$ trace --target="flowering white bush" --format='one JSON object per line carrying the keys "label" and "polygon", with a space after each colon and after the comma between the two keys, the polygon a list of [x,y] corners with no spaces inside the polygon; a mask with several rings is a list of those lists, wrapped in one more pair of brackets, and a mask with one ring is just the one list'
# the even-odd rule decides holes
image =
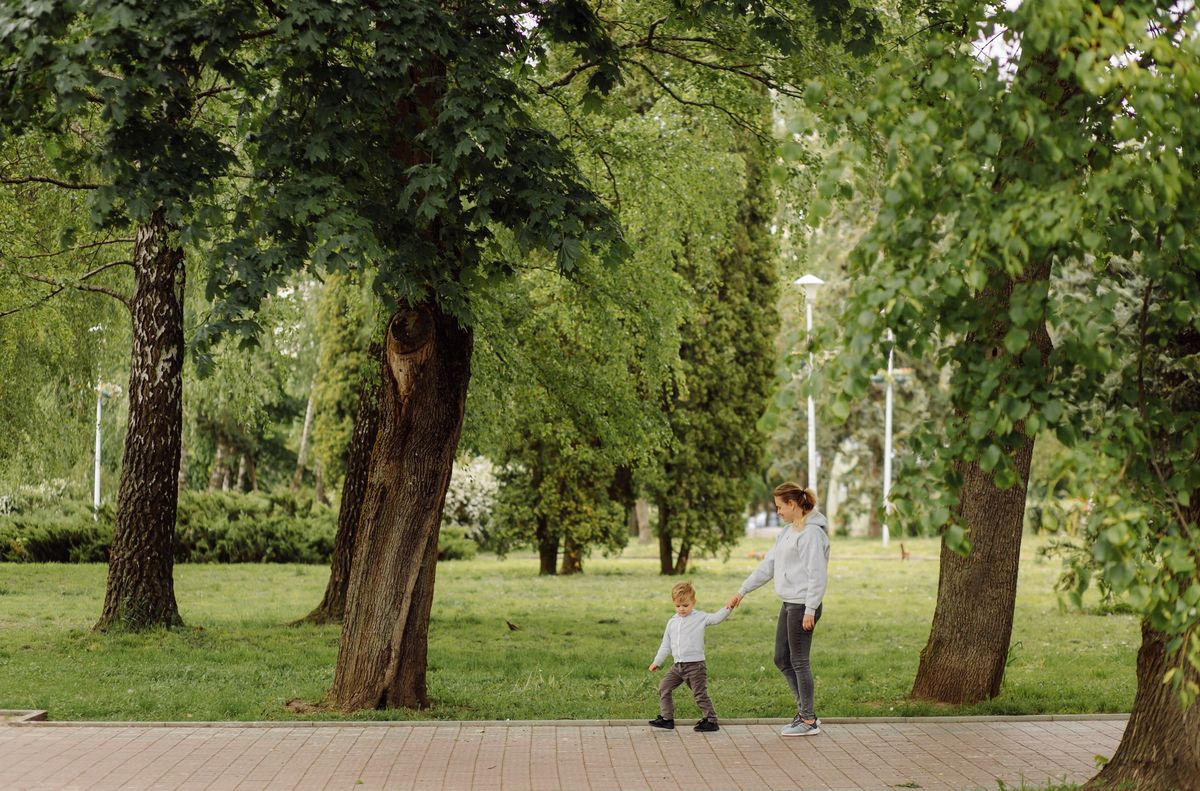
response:
{"label": "flowering white bush", "polygon": [[484,456],[461,457],[455,461],[443,511],[442,526],[461,529],[469,537],[480,543],[486,538],[499,486],[491,460]]}

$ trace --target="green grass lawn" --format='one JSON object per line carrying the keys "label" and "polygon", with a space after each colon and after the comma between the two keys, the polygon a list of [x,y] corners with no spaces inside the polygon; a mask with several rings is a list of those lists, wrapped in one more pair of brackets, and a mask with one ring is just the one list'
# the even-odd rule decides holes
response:
{"label": "green grass lawn", "polygon": [[[277,565],[177,565],[176,594],[187,628],[143,634],[102,635],[89,631],[101,610],[106,568],[100,565],[0,565],[0,708],[45,709],[57,720],[243,720],[304,718],[285,707],[288,700],[318,701],[332,682],[339,627],[288,627],[319,601],[328,576],[325,567]],[[428,712],[364,712],[370,718],[507,719],[650,718],[656,713],[656,675],[646,672],[672,610],[669,591],[674,579],[659,576],[653,547],[634,545],[619,558],[591,557],[581,577],[541,578],[531,554],[439,564],[429,648],[429,687],[435,704]],[[1139,636],[1136,617],[1093,606],[1086,611],[1060,610],[1053,588],[1060,561],[1038,557],[1034,539],[1025,540],[1011,656],[1001,696],[973,707],[945,708],[906,701],[937,597],[938,546],[935,540],[904,540],[913,557],[902,562],[895,544],[885,553],[877,542],[838,538],[833,543],[829,590],[813,650],[818,713],[825,717],[882,715],[1112,712],[1129,710],[1135,689],[1134,665]],[[769,585],[750,595],[728,621],[707,631],[710,694],[723,718],[792,716],[788,688],[771,661],[777,601]],[[757,562],[747,554],[771,545],[762,539],[742,544],[728,560],[700,559],[688,577],[697,587],[699,609],[717,610]],[[685,687],[675,693],[679,718],[699,716]]]}

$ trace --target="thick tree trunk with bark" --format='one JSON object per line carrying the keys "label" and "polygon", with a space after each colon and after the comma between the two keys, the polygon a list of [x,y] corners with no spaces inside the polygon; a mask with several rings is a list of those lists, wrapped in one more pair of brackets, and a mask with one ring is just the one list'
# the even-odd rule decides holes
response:
{"label": "thick tree trunk with bark", "polygon": [[[970,526],[971,552],[965,558],[942,544],[938,599],[929,639],[921,654],[917,676],[911,693],[914,698],[951,703],[974,703],[998,695],[1007,659],[1013,621],[1025,494],[1025,487],[1003,490],[996,488],[991,474],[982,470],[977,463],[960,463],[957,468],[963,477],[960,510],[964,523]],[[1014,457],[1023,481],[1027,481],[1033,442],[1028,440]]]}
{"label": "thick tree trunk with bark", "polygon": [[96,629],[121,628],[135,629],[182,625],[173,589],[173,546],[178,498],[182,419],[183,307],[184,272],[183,251],[172,243],[171,232],[160,209],[137,233],[134,253],[135,291],[131,307],[133,332],[129,387],[129,412],[118,498],[116,527],[110,555],[105,601]]}
{"label": "thick tree trunk with bark", "polygon": [[582,547],[575,541],[568,537],[565,542],[562,561],[560,571],[560,575],[570,575],[582,573]]}
{"label": "thick tree trunk with bark", "polygon": [[386,333],[379,424],[352,563],[343,630],[333,684],[327,699],[332,706],[347,711],[423,704],[425,697],[425,654],[438,530],[461,429],[470,370],[472,334],[432,303],[400,309],[389,322]]}
{"label": "thick tree trunk with bark", "polygon": [[658,531],[659,543],[660,574],[669,576],[674,574],[674,558],[672,544],[672,539],[666,528],[670,511],[660,502],[659,513],[659,527]]}
{"label": "thick tree trunk with bark", "polygon": [[[351,438],[346,454],[346,474],[343,486],[329,580],[322,602],[300,622],[320,624],[343,621],[352,563],[358,534],[359,521],[369,476],[372,452],[378,431],[380,380],[362,382],[360,386],[358,408]],[[372,345],[372,357],[380,354],[379,345]]]}
{"label": "thick tree trunk with bark", "polygon": [[682,543],[673,568],[673,573],[677,575],[686,574],[690,559],[690,543],[685,540]]}
{"label": "thick tree trunk with bark", "polygon": [[[1167,791],[1200,788],[1200,703],[1183,710],[1171,685],[1163,684],[1163,676],[1169,668],[1165,636],[1144,623],[1142,629],[1143,641],[1137,657],[1137,690],[1130,718],[1116,752],[1103,769],[1084,786],[1085,791],[1127,789],[1143,791]],[[1185,672],[1191,681],[1200,684],[1200,672],[1185,662]]]}
{"label": "thick tree trunk with bark", "polygon": [[539,555],[539,575],[552,576],[557,574],[557,560],[559,545],[559,537],[552,531],[544,518],[539,517],[535,532]]}
{"label": "thick tree trunk with bark", "polygon": [[[1034,439],[1029,437],[1009,455],[1020,482],[1010,489],[998,489],[990,472],[984,471],[976,461],[956,464],[963,482],[955,512],[968,529],[972,548],[965,558],[942,545],[937,604],[928,641],[923,650],[911,694],[913,698],[954,704],[979,702],[999,695],[1011,639],[1025,503]],[[968,337],[966,343],[977,343],[990,354],[998,353],[1000,341],[1008,331],[1007,310],[1012,288],[1012,283],[990,296],[1005,319],[995,322],[987,341]],[[1032,332],[1032,342],[1040,352],[1042,365],[1046,365],[1051,349],[1050,337],[1043,323]],[[1028,273],[1032,280],[1049,277],[1049,264]]]}

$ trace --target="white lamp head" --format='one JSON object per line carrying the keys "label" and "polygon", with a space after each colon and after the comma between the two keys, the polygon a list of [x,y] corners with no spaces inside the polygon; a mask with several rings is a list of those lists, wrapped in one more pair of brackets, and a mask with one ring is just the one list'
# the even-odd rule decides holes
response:
{"label": "white lamp head", "polygon": [[811,299],[815,297],[816,289],[826,282],[813,274],[806,274],[795,280],[793,284],[803,288],[807,299]]}

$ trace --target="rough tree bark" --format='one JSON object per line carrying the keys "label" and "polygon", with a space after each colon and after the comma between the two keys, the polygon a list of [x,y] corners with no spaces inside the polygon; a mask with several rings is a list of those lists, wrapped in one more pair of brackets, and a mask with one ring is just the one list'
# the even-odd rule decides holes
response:
{"label": "rough tree bark", "polygon": [[[960,462],[956,465],[963,482],[956,513],[968,529],[972,548],[966,558],[942,545],[937,604],[928,641],[921,653],[918,670],[911,693],[912,698],[955,704],[979,702],[999,695],[1011,639],[1025,503],[1034,439],[1029,437],[1009,455],[1020,482],[1011,489],[998,489],[991,473],[983,470],[977,462]],[[993,355],[1010,326],[1006,319],[996,322],[985,339],[967,338],[966,343],[979,344]],[[1041,353],[1041,366],[1046,367],[1052,345],[1044,324],[1037,325],[1031,339]],[[1013,282],[991,296],[999,307],[995,314],[1007,317]],[[1048,263],[1028,273],[1029,279],[1045,279],[1050,275]]]}
{"label": "rough tree bark", "polygon": [[539,555],[539,575],[552,576],[557,574],[556,564],[559,546],[559,536],[552,531],[545,517],[539,517],[535,531]]}
{"label": "rough tree bark", "polygon": [[133,332],[129,387],[129,412],[118,498],[116,527],[110,555],[105,601],[96,629],[166,627],[182,625],[173,588],[173,546],[178,498],[182,416],[182,398],[184,258],[160,209],[137,232],[134,251],[135,289],[131,307]]}
{"label": "rough tree bark", "polygon": [[[1137,690],[1130,718],[1116,752],[1103,769],[1084,786],[1085,791],[1136,789],[1140,791],[1164,791],[1194,789],[1200,781],[1200,703],[1183,710],[1172,688],[1161,681],[1168,667],[1165,636],[1143,622],[1142,631],[1143,641],[1137,657]],[[1185,674],[1194,682],[1200,683],[1200,671],[1185,663]]]}
{"label": "rough tree bark", "polygon": [[664,526],[668,524],[669,510],[664,504],[659,503],[659,527],[658,531],[659,543],[660,575],[670,576],[674,574],[674,561],[671,535],[666,531]]}
{"label": "rough tree bark", "polygon": [[562,560],[560,570],[560,575],[570,575],[582,573],[582,548],[579,543],[569,537],[565,540]]}
{"label": "rough tree bark", "polygon": [[391,707],[416,707],[426,704],[425,686],[427,629],[432,596],[438,531],[463,419],[473,341],[472,333],[431,303],[401,308],[390,320],[386,331],[379,425],[351,569],[345,616],[334,680],[327,699],[331,706],[345,711]]}
{"label": "rough tree bark", "polygon": [[[360,385],[358,407],[353,431],[346,453],[346,473],[343,486],[329,581],[323,598],[316,608],[297,623],[311,623],[318,624],[340,622],[344,619],[351,567],[358,534],[358,526],[370,470],[371,457],[379,426],[379,405],[380,379],[365,381]],[[379,345],[374,343],[370,353],[372,357],[379,357],[381,352]]]}

